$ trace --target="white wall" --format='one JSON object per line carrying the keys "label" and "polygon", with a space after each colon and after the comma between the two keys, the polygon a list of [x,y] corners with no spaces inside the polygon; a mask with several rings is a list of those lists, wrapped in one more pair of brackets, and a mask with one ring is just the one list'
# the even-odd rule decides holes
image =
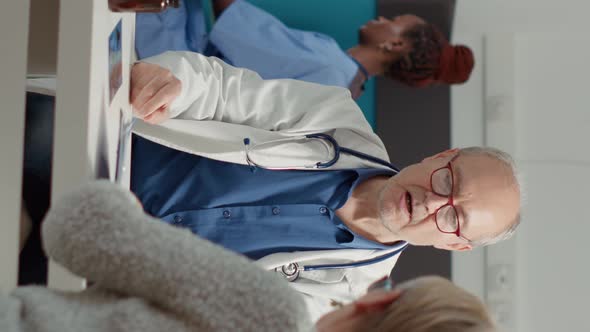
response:
{"label": "white wall", "polygon": [[525,208],[526,218],[517,244],[518,262],[524,267],[518,277],[521,320],[527,331],[555,331],[567,327],[567,331],[590,331],[590,320],[586,317],[590,295],[590,244],[587,239],[590,234],[590,219],[587,202],[590,194],[590,105],[588,98],[590,71],[590,37],[585,34],[577,33],[567,36],[552,34],[530,34],[520,37],[516,45],[517,80],[519,107],[517,122],[517,155],[528,183],[528,204]]}
{"label": "white wall", "polygon": [[476,32],[533,32],[568,29],[577,29],[581,32],[587,32],[589,23],[588,16],[590,9],[590,2],[586,0],[469,0],[457,0],[453,31],[458,33],[467,31]]}
{"label": "white wall", "polygon": [[0,161],[0,209],[2,216],[0,223],[0,291],[9,291],[17,285],[19,242],[21,203],[22,169],[25,115],[25,84],[27,61],[27,53],[28,27],[27,20],[30,2],[25,0],[3,3],[0,12],[0,100],[2,104],[2,119],[0,123],[0,153],[2,157]]}
{"label": "white wall", "polygon": [[[463,145],[486,143],[504,148],[513,153],[525,178],[526,188],[526,203],[523,209],[523,222],[515,240],[486,249],[469,257],[453,255],[453,277],[455,281],[482,296],[491,303],[505,302],[492,308],[502,316],[507,331],[590,331],[590,319],[586,318],[590,288],[590,244],[587,239],[590,232],[590,205],[586,204],[590,195],[590,22],[590,1],[571,1],[525,0],[518,1],[458,0],[453,39],[475,46],[478,63],[475,79],[464,86],[453,90],[452,103],[452,144]],[[498,264],[507,266],[508,292],[500,296],[492,287]],[[492,107],[497,106],[490,97],[502,95],[498,114]],[[476,115],[468,114],[470,107]],[[480,128],[479,136],[473,128]],[[502,313],[507,307],[510,313]]]}

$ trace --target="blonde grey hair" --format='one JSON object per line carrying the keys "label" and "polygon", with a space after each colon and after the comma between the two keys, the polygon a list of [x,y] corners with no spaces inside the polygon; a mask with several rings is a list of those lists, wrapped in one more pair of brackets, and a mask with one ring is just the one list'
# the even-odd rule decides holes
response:
{"label": "blonde grey hair", "polygon": [[[484,156],[500,161],[508,170],[512,178],[512,181],[519,193],[521,205],[523,201],[523,192],[522,179],[520,173],[519,173],[513,158],[507,153],[498,149],[490,147],[467,147],[459,150],[459,155]],[[507,228],[496,235],[472,241],[471,244],[475,247],[489,245],[508,239],[513,236],[521,221],[521,215],[519,211],[514,219],[510,223]]]}
{"label": "blonde grey hair", "polygon": [[455,285],[448,280],[437,276],[425,276],[400,284],[397,288],[402,290],[400,297],[381,312],[367,319],[363,325],[363,331],[396,332],[495,332],[497,329],[484,304],[475,296]]}

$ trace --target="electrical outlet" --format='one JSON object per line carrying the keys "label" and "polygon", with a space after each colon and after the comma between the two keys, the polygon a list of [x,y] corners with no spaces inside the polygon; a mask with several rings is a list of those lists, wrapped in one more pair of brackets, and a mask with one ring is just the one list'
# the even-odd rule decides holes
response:
{"label": "electrical outlet", "polygon": [[511,301],[493,300],[487,302],[488,309],[494,320],[501,328],[507,331],[514,327],[514,318],[515,314],[514,312],[514,308]]}
{"label": "electrical outlet", "polygon": [[515,289],[514,285],[515,281],[514,268],[513,264],[493,264],[487,267],[486,284],[486,302],[491,314],[496,322],[503,330],[510,331],[514,326],[515,315],[514,310],[515,304],[514,291]]}
{"label": "electrical outlet", "polygon": [[487,270],[487,292],[488,298],[492,298],[505,295],[509,295],[511,296],[514,289],[514,267],[510,264],[496,264],[488,267]]}

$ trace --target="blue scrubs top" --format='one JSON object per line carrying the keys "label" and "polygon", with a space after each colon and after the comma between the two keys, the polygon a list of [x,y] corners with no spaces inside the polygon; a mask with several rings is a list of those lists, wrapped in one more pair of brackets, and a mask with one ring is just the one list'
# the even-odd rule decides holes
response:
{"label": "blue scrubs top", "polygon": [[356,185],[369,177],[381,175],[392,176],[394,172],[380,169],[364,169],[329,171],[268,170],[213,160],[168,148],[134,135],[132,159],[131,190],[138,196],[146,212],[171,224],[188,228],[195,233],[229,249],[255,259],[279,252],[352,248],[363,249],[387,249],[387,246],[364,238],[350,231],[333,212],[345,203]]}
{"label": "blue scrubs top", "polygon": [[199,1],[187,1],[188,6],[183,6],[179,9],[169,9],[161,13],[138,14],[136,20],[136,48],[140,59],[162,53],[168,50],[187,50],[220,57],[227,63],[255,71],[264,79],[289,78],[322,84],[348,88],[359,69],[357,65],[340,47],[335,40],[321,33],[299,30],[287,27],[275,17],[245,1],[237,0],[222,13],[213,26],[208,35],[205,30],[203,11]]}

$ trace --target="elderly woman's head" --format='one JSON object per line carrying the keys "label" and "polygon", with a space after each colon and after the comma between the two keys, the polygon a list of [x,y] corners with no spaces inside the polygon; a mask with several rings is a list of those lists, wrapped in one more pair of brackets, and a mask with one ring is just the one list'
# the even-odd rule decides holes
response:
{"label": "elderly woman's head", "polygon": [[352,304],[347,305],[324,316],[317,323],[318,332],[345,331],[421,332],[496,332],[493,322],[481,301],[473,295],[440,277],[429,276],[419,278],[400,284],[391,290],[376,288],[371,290],[364,296]]}

